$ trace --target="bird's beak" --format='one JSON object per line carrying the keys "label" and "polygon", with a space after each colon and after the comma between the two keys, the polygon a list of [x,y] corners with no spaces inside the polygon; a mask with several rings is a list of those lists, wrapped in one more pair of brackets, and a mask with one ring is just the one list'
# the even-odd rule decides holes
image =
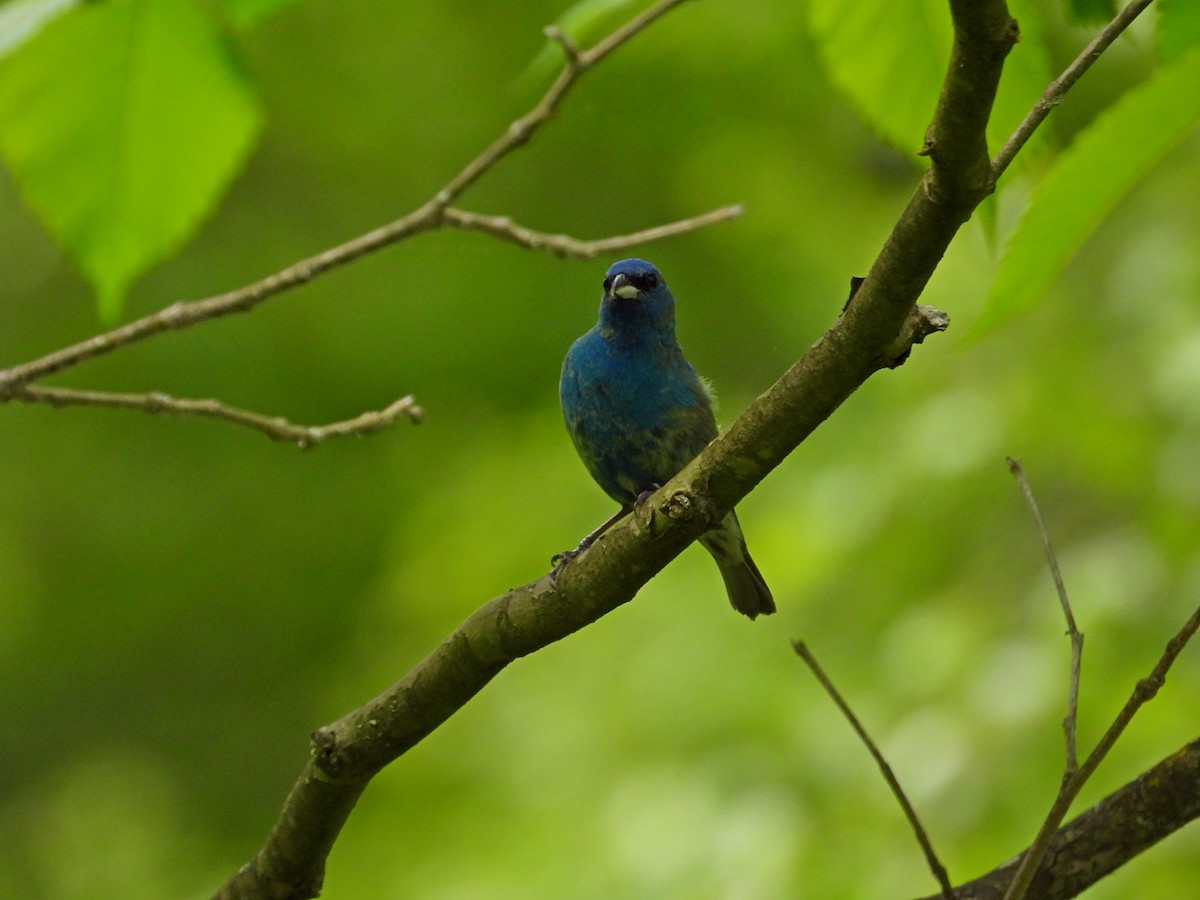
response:
{"label": "bird's beak", "polygon": [[613,279],[610,291],[613,296],[623,299],[635,299],[640,296],[640,292],[638,288],[630,282],[626,275],[619,273]]}

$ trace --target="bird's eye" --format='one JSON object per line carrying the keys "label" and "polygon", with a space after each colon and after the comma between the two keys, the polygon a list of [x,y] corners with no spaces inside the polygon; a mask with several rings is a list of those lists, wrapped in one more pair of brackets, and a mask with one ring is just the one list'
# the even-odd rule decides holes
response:
{"label": "bird's eye", "polygon": [[654,290],[659,284],[660,280],[658,276],[652,272],[644,276],[643,281],[646,290]]}
{"label": "bird's eye", "polygon": [[611,288],[613,280],[611,276],[605,278],[603,284],[603,289],[605,293],[609,292]]}

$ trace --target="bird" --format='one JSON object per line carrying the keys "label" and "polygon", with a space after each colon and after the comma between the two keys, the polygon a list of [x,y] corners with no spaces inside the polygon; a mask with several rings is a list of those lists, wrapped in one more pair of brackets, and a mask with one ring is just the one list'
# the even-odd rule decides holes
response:
{"label": "bird", "polygon": [[[572,344],[564,360],[560,382],[560,400],[568,433],[587,470],[602,489],[621,506],[617,513],[584,539],[577,549],[554,558],[566,563],[592,544],[603,532],[681,470],[718,434],[712,389],[686,359],[675,337],[675,300],[661,273],[652,263],[632,257],[613,264],[606,272],[597,324]],[[717,563],[732,607],[751,619],[777,611],[773,595],[749,553],[737,515],[732,509],[716,526],[698,539]]]}

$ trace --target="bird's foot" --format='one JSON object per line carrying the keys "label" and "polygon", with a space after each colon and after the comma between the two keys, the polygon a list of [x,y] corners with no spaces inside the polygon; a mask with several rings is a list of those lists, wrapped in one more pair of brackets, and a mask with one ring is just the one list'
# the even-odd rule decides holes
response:
{"label": "bird's foot", "polygon": [[568,550],[557,553],[552,556],[550,562],[552,568],[555,572],[563,566],[578,556],[582,552],[578,549]]}
{"label": "bird's foot", "polygon": [[574,550],[568,550],[557,553],[552,556],[550,562],[552,567],[552,574],[556,573],[565,565],[573,560],[580,555],[591,546],[595,539],[592,535],[588,535]]}
{"label": "bird's foot", "polygon": [[[554,555],[551,559],[552,569],[550,575],[552,580],[556,577],[563,567],[580,555],[596,542],[611,527],[623,517],[628,514],[633,507],[627,505],[623,507],[616,513],[583,539],[575,549],[561,552]],[[645,492],[639,499],[649,496],[650,492]]]}
{"label": "bird's foot", "polygon": [[655,492],[661,488],[661,484],[656,483],[652,483],[648,489],[641,492],[634,501],[633,510],[639,510],[644,504]]}

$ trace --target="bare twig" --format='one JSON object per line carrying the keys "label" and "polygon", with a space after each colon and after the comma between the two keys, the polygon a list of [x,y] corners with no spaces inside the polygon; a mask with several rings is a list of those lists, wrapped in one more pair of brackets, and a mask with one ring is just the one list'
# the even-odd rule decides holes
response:
{"label": "bare twig", "polygon": [[403,218],[292,265],[249,285],[201,300],[175,303],[157,312],[24,364],[0,372],[0,400],[9,399],[18,387],[170,330],[180,330],[208,320],[251,310],[266,299],[306,283],[319,275],[404,238],[439,227],[439,216],[429,203]]}
{"label": "bare twig", "polygon": [[56,407],[75,406],[94,406],[137,410],[153,414],[191,415],[218,419],[253,428],[276,440],[294,443],[301,449],[308,449],[328,438],[354,434],[363,435],[389,427],[402,417],[416,423],[422,422],[424,412],[411,395],[401,398],[381,410],[365,412],[351,419],[320,426],[306,426],[296,425],[281,417],[272,417],[230,406],[213,399],[180,399],[160,392],[140,393],[108,392],[25,385],[14,392],[13,399],[29,403],[42,403]]}
{"label": "bare twig", "polygon": [[1067,92],[1128,26],[1148,7],[1154,0],[1131,0],[1046,89],[1022,122],[996,155],[991,164],[993,185],[1009,166],[1017,154],[1049,114],[1063,99]]}
{"label": "bare twig", "polygon": [[543,28],[543,33],[550,39],[559,44],[562,49],[568,65],[572,67],[581,67],[583,63],[580,57],[580,51],[575,41],[557,25],[550,25]]}
{"label": "bare twig", "polygon": [[625,235],[596,240],[580,240],[564,234],[546,234],[519,225],[506,216],[489,216],[449,207],[443,212],[446,224],[460,229],[481,231],[500,239],[510,241],[526,248],[543,251],[566,258],[587,260],[605,254],[669,237],[735,218],[743,213],[743,206],[733,205],[720,208],[701,215]]}
{"label": "bare twig", "polygon": [[1071,647],[1071,653],[1067,713],[1063,721],[1066,749],[1066,761],[1063,778],[1068,779],[1073,776],[1078,767],[1077,744],[1077,721],[1081,660],[1085,636],[1077,628],[1064,582],[1049,535],[1030,485],[1020,462],[1009,456],[1005,461],[1020,486],[1040,537],[1056,588],[1067,626]]}
{"label": "bare twig", "polygon": [[[60,389],[24,390],[34,382],[94,358],[163,333],[235,313],[248,312],[267,299],[304,284],[329,271],[392,244],[424,232],[450,227],[479,231],[525,247],[567,257],[585,259],[725,221],[740,214],[741,207],[725,207],[708,213],[631,234],[590,241],[536,232],[501,216],[488,216],[448,206],[451,202],[553,117],[560,103],[585,71],[625,43],[684,0],[662,0],[584,52],[553,25],[546,33],[562,47],[567,62],[557,79],[529,112],[515,121],[494,143],[469,163],[427,202],[402,218],[294,264],[249,285],[204,299],[177,303],[135,321],[7,370],[0,370],[0,402],[14,401],[71,403],[209,416],[259,429],[277,438],[312,447],[323,436],[346,433],[346,423],[309,429],[260,414],[228,408],[214,401],[175,400],[157,392],[133,395]],[[382,411],[356,416],[353,434],[376,430]]]}
{"label": "bare twig", "polygon": [[1058,829],[1076,796],[1106,756],[1142,705],[1153,698],[1163,685],[1167,674],[1179,654],[1200,627],[1200,607],[1198,607],[1170,641],[1148,677],[1139,681],[1128,700],[1093,750],[1072,776],[1064,779],[1057,796],[1035,839],[1023,857],[1002,900],[1022,900],[1046,854]]}
{"label": "bare twig", "polygon": [[930,840],[917,815],[890,766],[855,714],[819,664],[803,641],[794,641],[793,646],[796,653],[803,659],[826,692],[837,706],[872,756],[909,822],[924,853],[929,867],[940,887],[945,900],[954,900],[953,887],[947,872],[933,848]]}

